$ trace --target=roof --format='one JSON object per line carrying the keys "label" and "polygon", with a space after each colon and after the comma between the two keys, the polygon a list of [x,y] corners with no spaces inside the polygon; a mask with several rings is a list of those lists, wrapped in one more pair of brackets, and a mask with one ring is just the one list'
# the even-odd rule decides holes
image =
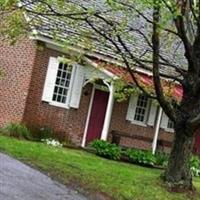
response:
{"label": "roof", "polygon": [[[117,61],[121,60],[121,56],[117,53],[115,48],[111,42],[103,40],[88,24],[82,21],[78,22],[78,24],[74,25],[73,20],[63,17],[56,17],[52,16],[51,10],[47,6],[47,15],[40,16],[36,14],[31,14],[29,13],[28,17],[31,22],[32,26],[37,32],[37,34],[51,39],[56,39],[57,41],[61,41],[65,44],[74,43],[72,44],[82,48],[88,49],[94,52],[114,59]],[[128,12],[128,17],[119,11],[109,11],[109,9],[106,5],[106,0],[70,0],[64,6],[65,10],[69,10],[69,6],[83,7],[87,9],[93,9],[96,11],[100,12],[104,11],[108,17],[110,17],[117,22],[122,22],[123,19],[129,20],[128,26],[130,26],[132,30],[127,33],[126,37],[121,36],[124,40],[126,45],[131,52],[134,56],[144,58],[151,57],[152,50],[147,43],[146,39],[140,34],[136,30],[140,30],[150,41],[150,29],[145,24],[144,19],[139,16],[135,13]],[[186,61],[184,57],[182,46],[180,45],[180,41],[176,38],[172,44],[166,43],[165,36],[163,36],[161,53],[162,51],[162,57],[163,57],[175,65],[181,68],[187,66]],[[30,11],[34,10],[41,1],[27,0],[21,0],[22,4],[26,6],[26,9]],[[105,26],[107,25],[100,20],[92,18],[91,20],[96,28],[102,31],[107,29],[109,32],[109,27]],[[161,73],[169,75],[177,74],[172,67],[162,65],[160,69]],[[151,19],[150,12],[145,12],[146,16]],[[151,70],[152,68],[151,64],[149,64],[147,69]],[[114,38],[115,42],[121,47],[118,41]],[[127,54],[123,49],[122,51],[127,55]],[[84,37],[80,37],[80,35],[84,35]],[[134,62],[133,67],[134,69]]]}
{"label": "roof", "polygon": [[[120,78],[128,84],[133,86],[134,82],[130,74],[127,70],[126,68],[103,62],[99,60],[95,60],[95,63],[98,64],[99,67],[103,67],[103,69],[105,69],[110,72],[114,75]],[[174,100],[179,101],[180,101],[183,95],[183,91],[182,87],[178,84],[173,82],[162,79],[162,83],[164,90],[165,95],[171,98],[171,96]],[[140,72],[138,72],[135,76],[138,82],[142,85],[151,90],[154,90],[153,78],[152,75],[148,75],[144,73]]]}

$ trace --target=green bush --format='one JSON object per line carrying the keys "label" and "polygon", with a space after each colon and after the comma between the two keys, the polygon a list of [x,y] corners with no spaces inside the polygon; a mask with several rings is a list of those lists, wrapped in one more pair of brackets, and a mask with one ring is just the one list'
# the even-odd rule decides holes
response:
{"label": "green bush", "polygon": [[28,139],[28,140],[32,139],[32,135],[30,131],[24,124],[14,123],[10,123],[6,125],[2,130],[3,134],[13,137],[15,137],[21,139]]}
{"label": "green bush", "polygon": [[200,177],[200,157],[198,156],[192,156],[192,158],[190,160],[190,166],[191,172],[193,176]]}
{"label": "green bush", "polygon": [[128,157],[129,161],[133,163],[137,163],[143,165],[153,166],[156,165],[156,158],[152,153],[151,151],[146,151],[134,149],[127,149],[124,154]]}
{"label": "green bush", "polygon": [[33,138],[38,141],[41,141],[43,139],[47,139],[54,138],[54,135],[52,129],[48,127],[42,127],[40,128],[36,127],[32,127],[31,131],[32,129],[32,132]]}
{"label": "green bush", "polygon": [[169,156],[168,154],[159,152],[155,154],[156,161],[156,165],[159,166],[161,166],[166,167],[168,162]]}
{"label": "green bush", "polygon": [[101,156],[102,157],[114,160],[119,160],[121,156],[121,148],[115,144],[112,144],[108,142],[101,140],[94,140],[90,145],[95,151],[97,155]]}

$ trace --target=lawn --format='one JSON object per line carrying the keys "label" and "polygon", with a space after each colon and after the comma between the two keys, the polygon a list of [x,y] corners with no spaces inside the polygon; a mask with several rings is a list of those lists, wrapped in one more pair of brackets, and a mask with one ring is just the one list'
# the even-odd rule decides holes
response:
{"label": "lawn", "polygon": [[77,183],[86,191],[92,193],[98,192],[104,194],[106,194],[116,200],[187,200],[191,199],[195,200],[200,199],[200,179],[195,179],[194,183],[198,191],[194,198],[190,195],[184,194],[170,193],[163,188],[158,176],[163,172],[159,170],[146,168],[124,163],[116,162],[100,158],[84,151],[61,148],[56,148],[45,145],[44,144],[17,140],[8,137],[0,136],[0,151],[6,153],[47,173],[52,177],[61,182],[70,185],[76,185]]}

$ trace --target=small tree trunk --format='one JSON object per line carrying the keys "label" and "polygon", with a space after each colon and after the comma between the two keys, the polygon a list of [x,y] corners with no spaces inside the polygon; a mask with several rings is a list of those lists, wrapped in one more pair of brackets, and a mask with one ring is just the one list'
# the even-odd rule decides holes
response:
{"label": "small tree trunk", "polygon": [[192,135],[195,135],[190,132],[193,130],[187,130],[184,125],[180,127],[179,128],[175,127],[175,136],[173,145],[172,150],[170,156],[168,165],[164,174],[164,179],[168,186],[176,191],[183,190],[193,190],[194,188],[192,182],[192,175],[191,175],[189,162],[193,145],[193,139]]}

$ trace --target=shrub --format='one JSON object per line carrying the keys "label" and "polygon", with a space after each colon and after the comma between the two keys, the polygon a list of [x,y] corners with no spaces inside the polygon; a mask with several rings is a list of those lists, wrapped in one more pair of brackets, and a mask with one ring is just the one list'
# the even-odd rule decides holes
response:
{"label": "shrub", "polygon": [[159,166],[161,166],[166,167],[168,162],[169,156],[168,154],[159,152],[155,154],[156,161],[156,165]]}
{"label": "shrub", "polygon": [[47,139],[54,138],[54,135],[52,129],[48,127],[42,127],[40,128],[36,127],[32,127],[32,129],[31,129],[33,133],[33,138],[38,141],[41,141],[43,139]]}
{"label": "shrub", "polygon": [[146,151],[134,149],[127,149],[125,152],[125,154],[128,158],[130,162],[137,163],[143,165],[154,166],[156,163],[156,157],[153,155],[151,151]]}
{"label": "shrub", "polygon": [[193,176],[200,177],[200,157],[196,156],[192,156],[192,158],[190,160],[190,166],[191,172]]}
{"label": "shrub", "polygon": [[100,140],[96,140],[94,141],[89,145],[95,150],[95,151],[97,155],[98,155],[102,157],[114,160],[119,160],[121,156],[121,148],[115,144],[112,144],[106,141]]}
{"label": "shrub", "polygon": [[14,123],[10,123],[6,125],[2,130],[2,132],[6,135],[13,137],[15,137],[21,139],[32,139],[32,136],[30,131],[24,124]]}

